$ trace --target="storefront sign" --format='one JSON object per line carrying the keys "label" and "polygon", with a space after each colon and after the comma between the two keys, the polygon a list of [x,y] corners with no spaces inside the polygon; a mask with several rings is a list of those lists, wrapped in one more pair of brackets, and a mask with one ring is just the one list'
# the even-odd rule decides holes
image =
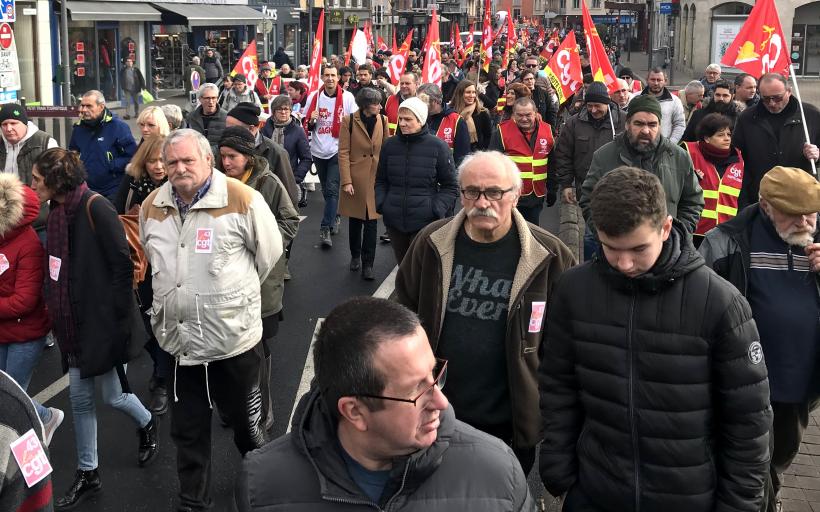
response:
{"label": "storefront sign", "polygon": [[[712,45],[710,62],[721,62],[726,51],[733,41],[739,32],[747,16],[743,16],[739,18],[734,17],[727,19],[720,19],[713,16],[712,25]],[[724,71],[737,72],[735,68],[724,66]]]}
{"label": "storefront sign", "polygon": [[10,25],[3,22],[0,26],[0,87],[6,91],[13,90],[17,90],[21,89],[19,67],[13,33]]}
{"label": "storefront sign", "polygon": [[17,102],[17,91],[7,91],[5,92],[0,92],[0,104],[4,103]]}
{"label": "storefront sign", "polygon": [[16,21],[15,0],[0,0],[0,8],[2,11],[0,14],[0,22],[12,22]]}
{"label": "storefront sign", "polygon": [[26,111],[28,117],[60,117],[73,118],[78,116],[79,112],[77,106],[41,106],[37,107],[27,106]]}

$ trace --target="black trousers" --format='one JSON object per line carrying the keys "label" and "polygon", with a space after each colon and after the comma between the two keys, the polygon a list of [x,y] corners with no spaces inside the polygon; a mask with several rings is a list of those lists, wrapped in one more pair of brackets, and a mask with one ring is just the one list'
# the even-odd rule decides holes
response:
{"label": "black trousers", "polygon": [[178,401],[172,401],[171,435],[177,449],[177,468],[180,485],[180,504],[196,510],[208,510],[212,505],[210,494],[211,464],[211,440],[212,410],[208,395],[228,420],[234,432],[234,442],[242,455],[265,444],[267,439],[262,420],[262,395],[259,384],[264,358],[262,344],[258,343],[253,349],[231,358],[212,362],[206,367],[202,365],[177,367],[173,384]]}
{"label": "black trousers", "polygon": [[364,220],[350,217],[349,220],[349,245],[352,259],[361,258],[363,266],[372,266],[375,260],[376,247],[377,243],[377,219]]}
{"label": "black trousers", "polygon": [[391,240],[391,244],[397,264],[401,264],[402,261],[418,231],[407,233],[397,230],[393,228],[387,227],[387,230]]}
{"label": "black trousers", "polygon": [[814,397],[802,403],[790,403],[772,402],[773,418],[772,428],[770,432],[770,446],[771,460],[769,474],[765,492],[763,511],[775,512],[779,494],[783,481],[783,474],[797,456],[804,432],[808,425],[811,412],[819,405],[820,399]]}

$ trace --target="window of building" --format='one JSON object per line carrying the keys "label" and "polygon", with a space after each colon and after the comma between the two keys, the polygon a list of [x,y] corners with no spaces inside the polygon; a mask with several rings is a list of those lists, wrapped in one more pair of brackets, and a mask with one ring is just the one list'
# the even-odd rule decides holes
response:
{"label": "window of building", "polygon": [[572,5],[574,10],[580,8],[580,0],[573,0]]}

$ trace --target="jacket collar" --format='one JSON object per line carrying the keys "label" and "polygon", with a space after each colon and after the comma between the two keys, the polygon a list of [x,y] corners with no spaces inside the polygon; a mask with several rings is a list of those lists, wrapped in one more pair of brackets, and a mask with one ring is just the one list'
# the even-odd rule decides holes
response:
{"label": "jacket collar", "polygon": [[[222,172],[212,167],[212,175],[210,188],[203,197],[192,206],[190,210],[203,209],[217,209],[226,207],[228,205],[227,178]],[[153,200],[152,205],[158,208],[169,208],[177,209],[172,193],[172,186],[169,180],[165,182],[159,189]]]}
{"label": "jacket collar", "polygon": [[[519,238],[521,251],[510,294],[509,310],[511,311],[518,295],[525,285],[526,281],[547,258],[555,255],[552,251],[541,244],[531,233],[531,227],[517,210],[513,207],[512,214]],[[442,304],[446,304],[446,297],[448,293],[454,258],[456,239],[466,219],[466,210],[462,209],[452,220],[430,234],[430,241],[438,252],[442,266]]]}
{"label": "jacket collar", "polygon": [[[317,389],[312,389],[299,403],[294,417],[292,439],[298,450],[307,457],[316,472],[323,499],[343,499],[371,505],[371,500],[362,493],[350,477],[341,453],[342,448],[338,440],[336,422],[331,416],[321,394]],[[429,478],[439,466],[455,432],[455,416],[452,406],[440,413],[440,423],[436,441],[429,447],[409,455],[394,458],[389,481],[385,489],[384,497],[389,498],[400,492],[404,495],[411,494]]]}
{"label": "jacket collar", "polygon": [[[628,146],[627,136],[627,132],[625,131],[616,137],[613,142],[617,145],[620,159],[626,165],[633,166],[632,154]],[[663,152],[671,152],[672,144],[667,138],[660,134],[658,135],[659,142],[651,160],[656,161]]]}
{"label": "jacket collar", "polygon": [[[672,100],[672,96],[670,92],[667,87],[664,87],[661,95],[656,97],[659,102],[664,101],[668,101]],[[650,91],[649,86],[646,86],[641,93],[641,95],[655,95]]]}

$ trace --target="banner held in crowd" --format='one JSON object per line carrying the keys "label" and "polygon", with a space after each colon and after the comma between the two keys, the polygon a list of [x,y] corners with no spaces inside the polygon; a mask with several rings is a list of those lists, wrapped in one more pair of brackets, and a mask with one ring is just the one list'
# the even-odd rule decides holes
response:
{"label": "banner held in crowd", "polygon": [[559,101],[559,105],[563,104],[566,100],[574,94],[582,85],[582,71],[578,47],[574,32],[570,30],[568,34],[559,46],[549,62],[545,70],[547,77],[558,96]]}
{"label": "banner held in crowd", "polygon": [[313,47],[311,57],[311,64],[308,77],[308,95],[320,88],[321,80],[322,48],[322,40],[324,33],[324,22],[325,12],[322,8],[319,19],[317,29],[314,35]]}
{"label": "banner held in crowd", "polygon": [[440,41],[438,17],[434,7],[427,35],[424,63],[421,78],[421,83],[433,83],[441,88],[442,76],[442,70]]}
{"label": "banner held in crowd", "polygon": [[258,77],[258,65],[257,48],[256,41],[252,40],[249,44],[229,75],[234,76],[241,73],[246,77],[247,86],[252,90]]}
{"label": "banner held in crowd", "polygon": [[397,85],[399,81],[400,75],[405,71],[409,50],[412,42],[413,28],[408,33],[402,45],[395,54],[392,55],[389,63],[388,70],[393,85]]}
{"label": "banner held in crowd", "polygon": [[592,73],[595,81],[599,81],[604,83],[610,93],[614,92],[618,89],[617,78],[602,42],[587,7],[585,0],[582,0],[582,13],[584,30],[587,46],[587,52]]}

